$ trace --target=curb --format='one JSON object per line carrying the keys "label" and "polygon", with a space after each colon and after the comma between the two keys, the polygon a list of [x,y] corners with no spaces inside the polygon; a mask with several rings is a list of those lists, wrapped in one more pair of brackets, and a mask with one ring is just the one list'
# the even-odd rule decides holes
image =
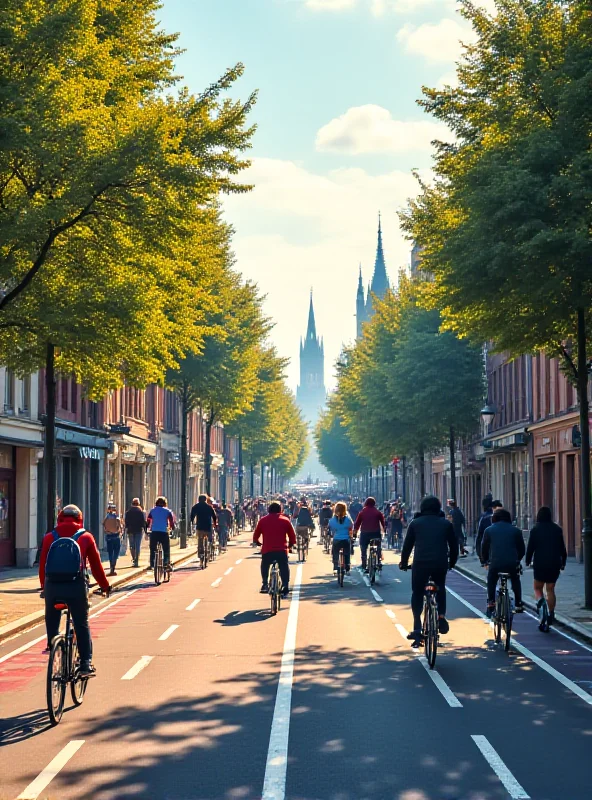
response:
{"label": "curb", "polygon": [[[578,623],[569,617],[556,613],[556,621],[562,627],[579,636],[588,642],[592,642],[592,630]],[[487,582],[472,571],[456,563],[454,570],[485,587]],[[537,610],[536,606],[532,601],[523,599],[524,606],[530,611],[537,614]]]}
{"label": "curb", "polygon": [[[25,631],[29,628],[33,627],[43,621],[46,613],[41,609],[5,625],[0,628],[0,644],[7,639]],[[144,573],[150,571],[150,566],[135,568],[128,573],[115,579],[111,583],[112,588],[116,589],[127,584]],[[191,552],[184,552],[175,556],[171,556],[171,561],[174,566],[196,557],[192,547]],[[94,581],[89,584],[91,592],[97,585]]]}

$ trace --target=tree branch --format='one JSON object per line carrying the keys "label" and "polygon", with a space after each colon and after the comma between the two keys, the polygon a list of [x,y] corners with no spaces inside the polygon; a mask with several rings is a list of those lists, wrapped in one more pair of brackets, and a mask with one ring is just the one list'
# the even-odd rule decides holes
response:
{"label": "tree branch", "polygon": [[574,380],[577,382],[578,378],[578,370],[576,365],[571,355],[568,351],[564,344],[559,344],[558,349],[560,356],[564,361],[573,375]]}

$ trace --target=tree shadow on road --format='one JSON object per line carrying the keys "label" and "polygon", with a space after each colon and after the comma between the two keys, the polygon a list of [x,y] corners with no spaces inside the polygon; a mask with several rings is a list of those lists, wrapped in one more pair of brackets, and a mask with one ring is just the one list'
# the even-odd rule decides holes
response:
{"label": "tree shadow on road", "polygon": [[0,719],[0,747],[2,747],[24,741],[40,734],[47,730],[51,727],[49,720],[47,711],[43,710],[37,710],[12,717]]}

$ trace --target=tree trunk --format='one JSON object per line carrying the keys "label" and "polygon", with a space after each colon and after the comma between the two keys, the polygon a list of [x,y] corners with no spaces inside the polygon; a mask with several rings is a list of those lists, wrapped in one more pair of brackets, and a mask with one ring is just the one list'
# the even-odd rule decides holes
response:
{"label": "tree trunk", "polygon": [[[456,459],[455,436],[454,429],[451,425],[449,433],[449,441],[450,463],[451,487],[449,497],[455,501],[457,500],[456,483],[456,464],[455,459]],[[444,501],[448,498],[441,498]]]}
{"label": "tree trunk", "polygon": [[211,435],[213,423],[213,415],[211,411],[206,421],[205,436],[205,490],[207,495],[211,497]]}
{"label": "tree trunk", "polygon": [[425,457],[424,448],[422,447],[420,451],[419,458],[420,484],[420,499],[426,496],[426,492],[425,469]]}
{"label": "tree trunk", "polygon": [[592,508],[590,458],[590,442],[589,419],[587,342],[585,310],[581,307],[578,311],[578,381],[577,388],[580,416],[581,446],[581,507],[583,524],[582,537],[584,559],[585,581],[585,605],[587,609],[592,609]]}
{"label": "tree trunk", "polygon": [[44,461],[45,465],[46,487],[47,531],[54,530],[56,519],[56,466],[55,451],[56,429],[56,388],[55,365],[55,348],[52,343],[48,343],[46,353],[46,369],[45,373],[46,393],[46,411]]}
{"label": "tree trunk", "polygon": [[242,505],[243,499],[243,453],[242,436],[239,436],[238,441],[238,493],[239,501]]}
{"label": "tree trunk", "polygon": [[184,383],[181,398],[181,434],[180,438],[181,458],[181,497],[180,520],[180,547],[183,549],[187,547],[187,499],[188,467],[188,418],[189,414],[188,391],[187,383]]}

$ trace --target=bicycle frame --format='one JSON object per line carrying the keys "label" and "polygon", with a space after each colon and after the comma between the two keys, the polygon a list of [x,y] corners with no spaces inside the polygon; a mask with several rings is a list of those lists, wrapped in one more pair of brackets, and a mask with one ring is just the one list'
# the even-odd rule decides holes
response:
{"label": "bicycle frame", "polygon": [[271,606],[271,614],[276,615],[281,606],[281,594],[282,588],[281,579],[278,562],[274,560],[271,564],[269,573],[268,582]]}
{"label": "bicycle frame", "polygon": [[501,641],[502,629],[505,633],[505,650],[509,651],[510,647],[513,616],[508,588],[509,573],[499,573],[495,608],[493,617],[494,627],[494,638],[498,645]]}

